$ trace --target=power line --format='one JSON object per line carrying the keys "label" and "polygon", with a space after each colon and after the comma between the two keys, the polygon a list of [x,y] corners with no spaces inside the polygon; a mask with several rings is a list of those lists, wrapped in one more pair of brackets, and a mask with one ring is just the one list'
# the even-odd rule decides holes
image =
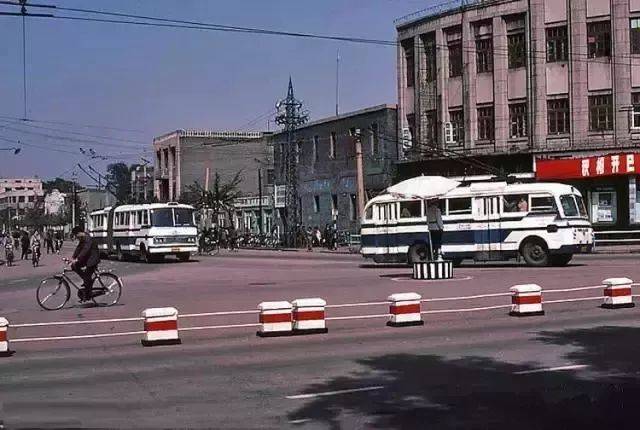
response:
{"label": "power line", "polygon": [[64,125],[79,128],[90,128],[110,130],[115,131],[129,133],[145,133],[141,130],[120,128],[105,126],[97,125],[93,125],[74,123],[60,121],[44,120],[39,120],[31,118],[20,118],[12,116],[6,115],[0,115],[0,118],[4,119],[8,119],[17,121],[39,123],[45,124]]}

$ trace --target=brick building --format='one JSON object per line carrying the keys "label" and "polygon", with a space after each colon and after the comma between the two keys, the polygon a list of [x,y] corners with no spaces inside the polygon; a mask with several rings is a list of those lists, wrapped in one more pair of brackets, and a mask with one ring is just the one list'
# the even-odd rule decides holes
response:
{"label": "brick building", "polygon": [[270,148],[267,144],[268,133],[256,132],[233,132],[215,131],[177,130],[154,138],[153,143],[155,152],[154,181],[154,196],[161,201],[177,201],[185,190],[196,181],[204,187],[207,182],[207,171],[209,175],[208,182],[212,186],[216,171],[220,176],[222,181],[227,183],[238,171],[242,172],[242,182],[239,187],[244,196],[258,193],[257,169],[261,167],[269,171]]}
{"label": "brick building", "polygon": [[640,139],[640,0],[486,0],[465,2],[465,6],[412,15],[396,21],[398,37],[398,130],[403,139],[399,171],[403,177],[427,172],[431,174],[461,175],[481,172],[458,161],[469,156],[509,172],[534,172],[537,179],[568,182],[580,189],[587,200],[591,219],[597,228],[630,228],[640,222],[635,157]]}
{"label": "brick building", "polygon": [[[365,188],[369,196],[374,196],[389,185],[392,179],[394,164],[397,159],[396,118],[396,106],[385,104],[318,120],[308,123],[296,130],[294,138],[296,155],[298,161],[299,195],[301,202],[302,224],[306,226],[317,226],[322,227],[336,218],[339,229],[356,232],[358,228],[356,189],[355,149],[350,130],[360,128],[362,136]],[[276,184],[284,184],[283,149],[287,142],[287,134],[282,132],[272,135],[274,152]],[[276,206],[279,200],[276,195]]]}

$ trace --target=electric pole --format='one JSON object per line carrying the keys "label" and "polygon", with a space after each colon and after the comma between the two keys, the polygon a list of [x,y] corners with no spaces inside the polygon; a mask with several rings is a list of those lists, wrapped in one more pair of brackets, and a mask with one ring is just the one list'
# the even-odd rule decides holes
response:
{"label": "electric pole", "polygon": [[75,172],[73,172],[72,177],[72,228],[76,226],[76,209],[77,199],[76,182],[77,176]]}
{"label": "electric pole", "polygon": [[355,129],[353,136],[355,148],[356,163],[357,207],[357,215],[359,223],[364,212],[365,202],[364,172],[364,169],[362,147],[362,137],[360,129]]}
{"label": "electric pole", "polygon": [[259,234],[261,235],[264,233],[263,228],[263,213],[262,196],[263,198],[262,191],[262,179],[261,168],[258,168],[258,181],[259,203]]}
{"label": "electric pole", "polygon": [[291,78],[289,80],[287,97],[276,104],[277,111],[276,122],[284,127],[287,137],[287,141],[283,149],[283,173],[285,185],[285,211],[284,224],[286,242],[288,246],[294,246],[296,233],[301,220],[301,215],[298,188],[297,155],[297,148],[295,147],[294,136],[295,129],[308,121],[308,115],[302,108],[302,102],[295,98]]}

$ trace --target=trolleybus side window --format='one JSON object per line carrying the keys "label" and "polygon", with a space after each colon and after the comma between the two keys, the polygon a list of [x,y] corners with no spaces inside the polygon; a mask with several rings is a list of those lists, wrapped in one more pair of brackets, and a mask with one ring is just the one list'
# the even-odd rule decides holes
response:
{"label": "trolleybus side window", "polygon": [[370,206],[365,209],[365,219],[368,220],[372,220],[373,218],[373,205]]}
{"label": "trolleybus side window", "polygon": [[529,209],[528,196],[527,194],[516,194],[512,195],[505,195],[503,198],[503,213],[528,212]]}
{"label": "trolleybus side window", "polygon": [[557,213],[557,207],[553,196],[531,196],[531,206],[530,211],[534,213]]}
{"label": "trolleybus side window", "polygon": [[471,197],[467,197],[465,198],[451,198],[447,200],[447,215],[470,215],[472,212]]}
{"label": "trolleybus side window", "polygon": [[422,200],[412,200],[410,201],[399,201],[400,209],[400,219],[413,218],[422,218]]}

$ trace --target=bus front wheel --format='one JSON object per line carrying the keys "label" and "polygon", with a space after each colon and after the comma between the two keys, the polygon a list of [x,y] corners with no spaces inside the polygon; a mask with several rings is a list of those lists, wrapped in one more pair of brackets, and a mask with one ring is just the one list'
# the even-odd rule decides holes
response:
{"label": "bus front wheel", "polygon": [[522,246],[521,251],[523,257],[528,266],[533,266],[538,267],[547,266],[549,263],[549,256],[547,247],[544,241],[535,238],[533,239],[527,239]]}

